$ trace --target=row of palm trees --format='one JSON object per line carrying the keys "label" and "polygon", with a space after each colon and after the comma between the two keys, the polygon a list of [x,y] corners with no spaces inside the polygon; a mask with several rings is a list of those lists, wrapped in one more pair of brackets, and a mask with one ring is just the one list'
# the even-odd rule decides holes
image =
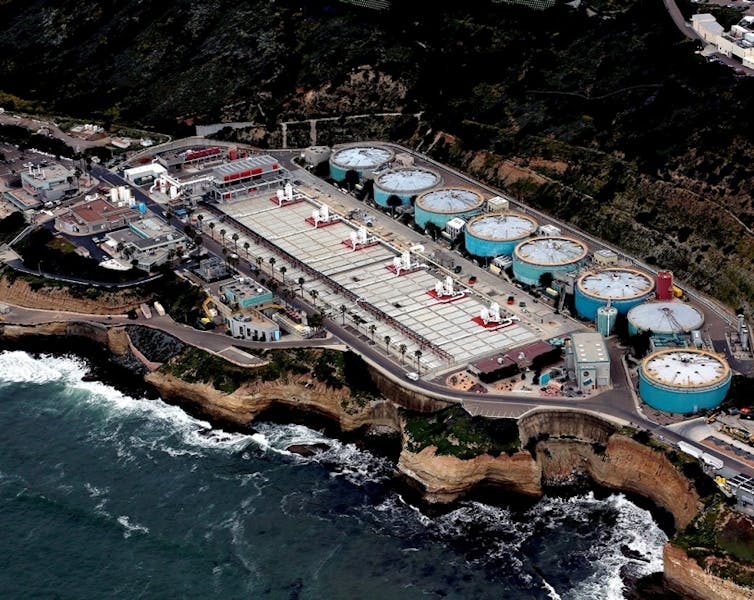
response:
{"label": "row of palm trees", "polygon": [[[408,349],[406,344],[399,344],[399,352],[401,356],[401,364],[405,364],[405,355]],[[310,289],[309,294],[316,309],[317,304],[317,299],[320,293],[315,289]],[[270,273],[274,278],[274,266],[277,261],[274,256],[270,256],[268,260],[270,267]],[[420,359],[423,353],[418,348],[414,353],[418,371],[420,367]],[[386,347],[386,353],[389,357],[391,339],[389,335],[385,335],[384,340]],[[303,286],[306,280],[299,276],[298,283],[301,297],[303,298],[304,293]],[[234,243],[234,247],[237,254],[239,234],[234,232],[231,237]],[[375,324],[370,324],[369,329],[373,344],[377,327]],[[342,324],[345,325],[345,316],[347,309],[346,305],[341,305],[340,310],[342,318]],[[287,268],[283,265],[279,270],[282,275],[283,284],[285,285]],[[260,270],[264,261],[263,256],[257,256],[255,260]],[[227,232],[223,227],[219,232],[224,246]],[[212,238],[214,241],[214,231],[216,223],[210,221],[209,226]],[[250,243],[246,241],[243,246],[248,259],[249,253]],[[202,227],[203,215],[199,214],[198,218],[200,223],[200,230]]]}

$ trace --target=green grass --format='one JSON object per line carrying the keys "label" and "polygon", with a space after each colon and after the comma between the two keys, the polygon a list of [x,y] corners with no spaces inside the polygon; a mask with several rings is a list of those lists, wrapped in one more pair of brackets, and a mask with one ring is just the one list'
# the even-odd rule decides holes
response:
{"label": "green grass", "polygon": [[470,459],[483,454],[498,456],[503,453],[512,454],[520,449],[517,423],[513,420],[492,420],[468,415],[461,407],[457,406],[429,415],[417,414],[407,414],[405,420],[405,429],[408,449],[413,452],[418,452],[429,446],[436,446],[438,455],[448,455],[463,459]]}

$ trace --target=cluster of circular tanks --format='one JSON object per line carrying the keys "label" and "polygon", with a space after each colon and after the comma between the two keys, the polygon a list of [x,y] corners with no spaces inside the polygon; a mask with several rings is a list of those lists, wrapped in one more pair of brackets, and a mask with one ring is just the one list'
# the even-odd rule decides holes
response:
{"label": "cluster of circular tanks", "polygon": [[[374,179],[374,201],[385,209],[414,202],[416,224],[425,229],[430,223],[443,230],[453,218],[465,219],[464,239],[467,252],[482,259],[511,255],[513,275],[519,282],[533,286],[540,285],[542,275],[575,272],[583,267],[589,254],[586,244],[575,238],[563,236],[536,236],[538,222],[526,215],[512,211],[484,213],[485,198],[479,193],[465,187],[441,187],[442,177],[432,169],[414,166],[388,168],[395,159],[394,151],[382,146],[358,144],[339,148],[329,157],[330,173],[333,180],[343,183],[351,170],[360,180]],[[576,313],[581,317],[597,322],[597,329],[607,335],[612,331],[618,315],[627,317],[629,335],[650,331],[655,339],[674,341],[690,332],[700,330],[704,322],[704,313],[686,303],[672,300],[672,273],[660,272],[657,281],[647,273],[632,268],[610,267],[600,270],[590,270],[579,276],[574,289]],[[639,370],[639,393],[643,400],[658,410],[686,414],[720,405],[730,387],[731,370],[724,358],[694,347],[665,349],[654,352],[645,358]]]}

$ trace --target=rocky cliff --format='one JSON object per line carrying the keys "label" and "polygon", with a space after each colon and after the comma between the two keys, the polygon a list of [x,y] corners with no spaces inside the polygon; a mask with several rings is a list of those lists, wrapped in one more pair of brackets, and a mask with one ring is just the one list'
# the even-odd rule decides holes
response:
{"label": "rocky cliff", "polygon": [[271,408],[280,407],[296,411],[315,414],[336,424],[344,432],[351,432],[364,427],[374,427],[387,428],[396,432],[400,429],[397,407],[390,401],[360,402],[353,398],[347,389],[335,390],[317,382],[297,381],[278,381],[256,382],[243,386],[231,394],[225,394],[204,383],[190,383],[158,371],[147,375],[145,379],[154,386],[164,398],[186,406],[201,413],[213,421],[227,423],[237,427],[247,426],[257,417]]}
{"label": "rocky cliff", "polygon": [[697,561],[691,558],[681,549],[669,543],[664,546],[664,576],[666,584],[670,589],[695,600],[754,600],[754,589],[741,587],[731,581],[714,575],[700,566]]}
{"label": "rocky cliff", "polygon": [[415,480],[426,493],[428,500],[435,502],[451,502],[461,497],[481,483],[491,484],[526,495],[542,495],[542,485],[568,482],[579,476],[585,476],[600,485],[613,489],[638,494],[649,499],[672,514],[677,527],[683,527],[691,521],[700,509],[699,497],[690,481],[680,473],[661,451],[654,450],[616,432],[616,425],[594,415],[575,411],[557,411],[544,410],[534,412],[519,421],[520,440],[540,439],[534,448],[534,455],[522,452],[513,455],[494,457],[485,454],[466,461],[448,456],[438,456],[432,446],[414,454],[404,447],[397,466],[401,472]]}
{"label": "rocky cliff", "polygon": [[542,477],[541,470],[529,453],[523,452],[495,457],[485,454],[469,460],[464,460],[451,456],[437,456],[435,447],[430,446],[417,453],[412,453],[404,448],[400,454],[398,466],[399,471],[418,485],[425,500],[431,503],[450,503],[465,495],[475,487],[484,484],[500,488],[502,492],[533,497],[542,496]]}

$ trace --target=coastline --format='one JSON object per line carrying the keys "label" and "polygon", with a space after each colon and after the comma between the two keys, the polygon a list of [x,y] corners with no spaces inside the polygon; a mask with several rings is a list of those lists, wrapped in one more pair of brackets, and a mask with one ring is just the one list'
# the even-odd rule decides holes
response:
{"label": "coastline", "polygon": [[[416,503],[431,511],[446,511],[460,499],[478,499],[493,504],[524,503],[535,502],[546,493],[567,495],[571,491],[624,491],[629,498],[643,498],[654,505],[653,518],[663,525],[661,508],[671,512],[676,527],[685,525],[692,517],[699,497],[691,494],[680,509],[658,503],[645,483],[655,481],[661,469],[673,468],[671,464],[662,466],[629,437],[612,443],[617,427],[607,426],[581,414],[574,419],[585,425],[580,433],[585,439],[535,439],[533,453],[519,452],[512,457],[482,455],[470,460],[435,455],[433,450],[414,453],[408,451],[398,405],[389,400],[382,403],[383,409],[360,422],[347,414],[349,427],[320,406],[308,403],[304,393],[295,401],[265,398],[267,405],[252,418],[223,418],[211,410],[212,398],[202,389],[204,403],[182,397],[179,393],[164,394],[164,382],[155,377],[137,360],[120,335],[111,335],[114,331],[124,333],[125,328],[77,328],[76,334],[70,335],[49,325],[43,328],[26,327],[10,336],[0,335],[0,350],[23,350],[31,354],[75,355],[86,360],[92,376],[124,393],[155,399],[160,398],[181,408],[191,415],[210,421],[213,426],[248,434],[254,432],[252,423],[255,418],[277,422],[301,422],[324,429],[328,436],[354,442],[393,459],[401,476],[397,484]],[[701,571],[692,573],[696,564],[677,555],[680,550],[668,544],[665,554],[673,554],[675,574],[691,573],[690,579],[698,581],[699,573],[708,578],[713,577]],[[516,474],[501,480],[499,476],[510,458],[524,466],[525,477],[516,480]],[[635,470],[643,460],[646,468],[638,481],[621,481],[615,475],[616,469]],[[526,432],[542,431],[544,415],[537,413],[520,427],[522,439]],[[448,466],[454,463],[460,476],[450,491],[441,488],[450,480]],[[560,412],[567,419],[573,419],[575,414]],[[591,471],[575,467],[588,463]],[[549,427],[556,430],[564,424],[556,419],[557,425]],[[417,463],[424,469],[423,473],[416,472]],[[683,482],[679,479],[677,490],[683,490]],[[642,455],[638,464],[633,455]],[[687,492],[693,485],[686,481]],[[730,599],[738,596],[715,596]],[[439,490],[431,486],[439,482]]]}

